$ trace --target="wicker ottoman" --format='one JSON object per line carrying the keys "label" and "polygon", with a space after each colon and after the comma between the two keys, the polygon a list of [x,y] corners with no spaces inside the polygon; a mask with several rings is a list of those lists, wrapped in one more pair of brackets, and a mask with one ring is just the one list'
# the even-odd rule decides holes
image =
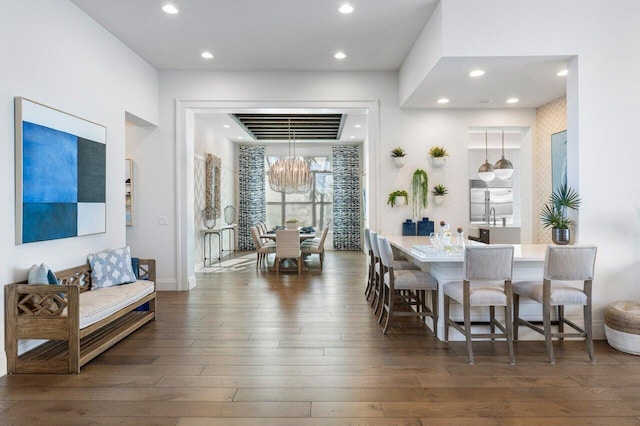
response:
{"label": "wicker ottoman", "polygon": [[604,311],[605,323],[605,335],[610,346],[620,351],[636,355],[640,355],[640,302],[632,301],[617,301],[606,306]]}

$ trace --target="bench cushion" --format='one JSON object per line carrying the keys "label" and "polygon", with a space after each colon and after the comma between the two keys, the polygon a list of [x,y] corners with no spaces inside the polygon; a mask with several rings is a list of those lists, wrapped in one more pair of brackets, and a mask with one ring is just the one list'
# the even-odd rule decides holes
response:
{"label": "bench cushion", "polygon": [[79,299],[79,328],[82,329],[91,325],[103,319],[154,292],[154,282],[146,280],[139,280],[132,283],[90,291],[86,291],[80,294]]}

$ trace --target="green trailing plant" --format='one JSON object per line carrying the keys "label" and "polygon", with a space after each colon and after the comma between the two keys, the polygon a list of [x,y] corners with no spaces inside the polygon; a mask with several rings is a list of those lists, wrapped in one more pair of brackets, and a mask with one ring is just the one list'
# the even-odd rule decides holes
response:
{"label": "green trailing plant", "polygon": [[387,205],[394,207],[396,203],[398,197],[405,197],[405,201],[408,202],[408,199],[409,195],[407,191],[403,190],[398,190],[391,192],[388,196]]}
{"label": "green trailing plant", "polygon": [[449,155],[444,147],[437,146],[433,146],[435,147],[430,148],[429,153],[430,157],[434,158],[445,157]]}
{"label": "green trailing plant", "polygon": [[437,184],[439,185],[435,185],[432,190],[432,194],[438,196],[442,196],[448,193],[448,192],[447,188],[443,185],[441,184]]}
{"label": "green trailing plant", "polygon": [[421,169],[418,169],[413,173],[412,184],[413,212],[415,218],[420,217],[421,210],[427,208],[428,204],[429,189],[427,172]]}
{"label": "green trailing plant", "polygon": [[404,149],[400,147],[397,147],[393,149],[392,148],[391,155],[393,158],[397,158],[406,156],[406,153]]}
{"label": "green trailing plant", "polygon": [[578,210],[581,201],[577,192],[571,188],[565,183],[559,187],[549,196],[549,200],[544,206],[539,217],[544,228],[572,229],[576,223],[566,215],[568,210]]}

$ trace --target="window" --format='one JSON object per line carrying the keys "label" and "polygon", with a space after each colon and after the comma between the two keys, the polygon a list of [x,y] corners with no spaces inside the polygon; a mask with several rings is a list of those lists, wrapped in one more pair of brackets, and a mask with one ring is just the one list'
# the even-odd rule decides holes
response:
{"label": "window", "polygon": [[[302,226],[314,226],[321,229],[327,221],[333,223],[333,176],[331,156],[311,156],[303,157],[309,165],[313,178],[312,190],[306,194],[286,194],[272,191],[266,178],[267,222],[272,226],[283,225],[286,219],[298,219]],[[268,162],[275,162],[278,157],[267,157],[265,170],[268,170]]]}

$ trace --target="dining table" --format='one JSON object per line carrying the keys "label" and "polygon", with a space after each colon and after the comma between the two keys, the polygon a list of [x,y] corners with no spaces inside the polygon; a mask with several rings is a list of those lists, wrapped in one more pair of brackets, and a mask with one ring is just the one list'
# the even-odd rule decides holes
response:
{"label": "dining table", "polygon": [[[300,233],[300,241],[302,242],[308,239],[312,239],[315,238],[316,234],[315,232],[311,233]],[[260,238],[267,238],[276,241],[276,233],[274,232],[270,232],[266,233],[260,234]]]}
{"label": "dining table", "polygon": [[[405,236],[391,235],[386,237],[394,249],[423,270],[429,272],[438,282],[438,305],[439,315],[434,330],[438,338],[443,339],[445,323],[443,315],[444,309],[444,284],[453,281],[461,281],[463,277],[463,252],[459,251],[436,249],[431,243],[429,237],[423,236]],[[542,280],[545,254],[547,245],[543,244],[511,244],[514,248],[513,281],[530,280]],[[540,315],[540,305],[531,301],[523,300],[520,310],[522,315],[535,317]],[[454,302],[451,306],[451,317],[456,321],[462,321],[463,317],[462,307]],[[448,340],[464,340],[464,336],[451,328]],[[521,335],[521,340],[532,338],[537,339],[536,333],[525,333]],[[468,245],[485,245],[484,243],[473,241],[464,241]],[[476,313],[482,308],[474,307],[472,311],[472,322],[474,317],[474,309]]]}

